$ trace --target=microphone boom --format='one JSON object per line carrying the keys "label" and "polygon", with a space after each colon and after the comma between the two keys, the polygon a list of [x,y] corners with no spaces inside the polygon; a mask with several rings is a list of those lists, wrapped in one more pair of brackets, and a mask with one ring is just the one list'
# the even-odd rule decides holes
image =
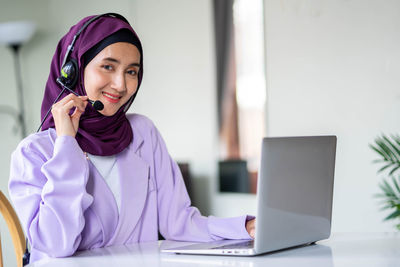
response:
{"label": "microphone boom", "polygon": [[[95,101],[88,99],[88,101],[92,106],[94,109],[98,111],[103,110],[104,106],[104,105],[101,101],[97,100]],[[78,94],[71,89],[66,86],[61,80],[61,77],[60,77],[55,80],[65,89],[77,96],[79,96]]]}

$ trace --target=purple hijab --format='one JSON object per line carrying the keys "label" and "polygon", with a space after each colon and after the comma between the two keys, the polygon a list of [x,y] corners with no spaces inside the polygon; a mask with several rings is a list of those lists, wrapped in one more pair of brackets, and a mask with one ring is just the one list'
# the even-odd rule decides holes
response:
{"label": "purple hijab", "polygon": [[[126,116],[126,112],[137,94],[137,90],[130,100],[126,103],[112,116],[107,117],[96,111],[91,105],[87,105],[85,112],[81,115],[78,132],[76,138],[82,150],[91,154],[96,155],[105,156],[114,155],[124,150],[130,144],[133,139],[133,133],[129,122]],[[121,29],[128,29],[139,39],[130,25],[120,19],[108,16],[103,16],[91,23],[81,34],[77,39],[72,52],[69,57],[77,60],[79,69],[79,76],[75,91],[80,95],[87,95],[84,86],[84,80],[83,57],[84,53],[108,36]],[[51,107],[53,102],[61,91],[61,86],[55,81],[60,75],[61,66],[68,46],[72,41],[74,35],[84,24],[94,16],[90,16],[83,19],[73,26],[70,30],[59,42],[51,63],[50,72],[46,86],[42,103],[41,112],[41,118],[43,119],[46,113]],[[42,130],[55,127],[54,120],[51,113],[43,124]],[[141,66],[138,74],[138,90],[141,84],[143,73],[143,54],[140,47],[138,48],[141,54],[140,63]],[[65,92],[60,99],[70,94]]]}

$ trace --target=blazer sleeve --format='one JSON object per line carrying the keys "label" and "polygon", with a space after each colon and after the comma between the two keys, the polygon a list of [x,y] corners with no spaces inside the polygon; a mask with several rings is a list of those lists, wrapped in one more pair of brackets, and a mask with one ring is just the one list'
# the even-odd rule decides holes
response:
{"label": "blazer sleeve", "polygon": [[212,216],[206,217],[201,215],[198,209],[192,206],[179,168],[177,164],[170,156],[163,140],[156,128],[154,128],[153,133],[154,173],[157,185],[159,226],[160,232],[164,238],[173,240],[186,241],[204,242],[225,239],[252,239],[245,228],[246,221],[253,218],[252,216],[244,216],[229,218],[219,218]]}
{"label": "blazer sleeve", "polygon": [[93,198],[86,191],[86,185],[88,178],[88,163],[75,138],[68,136],[56,137],[52,157],[47,160],[44,155],[30,145],[23,142],[12,154],[11,163],[9,187],[10,196],[28,237],[32,249],[46,254],[52,257],[62,257],[72,255],[77,249],[81,240],[81,233],[85,224],[84,217],[84,211],[91,205]]}

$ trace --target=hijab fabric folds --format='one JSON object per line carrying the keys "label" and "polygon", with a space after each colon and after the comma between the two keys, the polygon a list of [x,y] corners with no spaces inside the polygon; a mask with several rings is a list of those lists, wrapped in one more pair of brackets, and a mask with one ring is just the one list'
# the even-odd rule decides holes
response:
{"label": "hijab fabric folds", "polygon": [[[131,104],[137,93],[141,83],[143,74],[143,54],[140,41],[135,32],[129,24],[118,18],[107,16],[103,16],[91,23],[81,34],[77,39],[69,58],[77,59],[79,70],[78,84],[72,89],[80,95],[87,95],[84,85],[84,53],[110,35],[122,29],[126,29],[130,31],[138,41],[139,47],[137,47],[141,55],[140,62],[140,69],[138,75],[138,87],[136,92],[129,101],[122,106],[113,116],[105,116],[96,111],[91,105],[87,105],[85,112],[81,115],[78,132],[76,138],[82,150],[94,155],[107,156],[118,154],[126,148],[134,138],[130,124],[126,116],[126,112]],[[47,81],[41,108],[41,118],[43,119],[46,113],[51,107],[54,101],[63,88],[55,81],[60,75],[61,66],[66,52],[75,34],[81,29],[83,24],[95,16],[91,16],[83,19],[73,26],[69,31],[59,42],[52,60],[50,68],[50,73]],[[55,127],[54,120],[51,113],[42,126],[42,130]],[[68,92],[64,92],[60,99],[68,95]]]}

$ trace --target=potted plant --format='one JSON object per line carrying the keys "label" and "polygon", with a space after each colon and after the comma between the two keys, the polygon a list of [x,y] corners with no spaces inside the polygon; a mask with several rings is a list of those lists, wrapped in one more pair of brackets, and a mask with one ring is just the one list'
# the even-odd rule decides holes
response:
{"label": "potted plant", "polygon": [[400,231],[400,136],[389,136],[383,135],[376,138],[374,144],[370,144],[370,147],[379,154],[380,158],[374,161],[374,163],[378,163],[382,165],[380,169],[376,172],[386,175],[385,176],[379,186],[382,191],[380,194],[375,194],[376,197],[381,199],[380,205],[382,206],[381,210],[389,210],[390,214],[383,220],[393,220],[397,221],[396,228]]}

